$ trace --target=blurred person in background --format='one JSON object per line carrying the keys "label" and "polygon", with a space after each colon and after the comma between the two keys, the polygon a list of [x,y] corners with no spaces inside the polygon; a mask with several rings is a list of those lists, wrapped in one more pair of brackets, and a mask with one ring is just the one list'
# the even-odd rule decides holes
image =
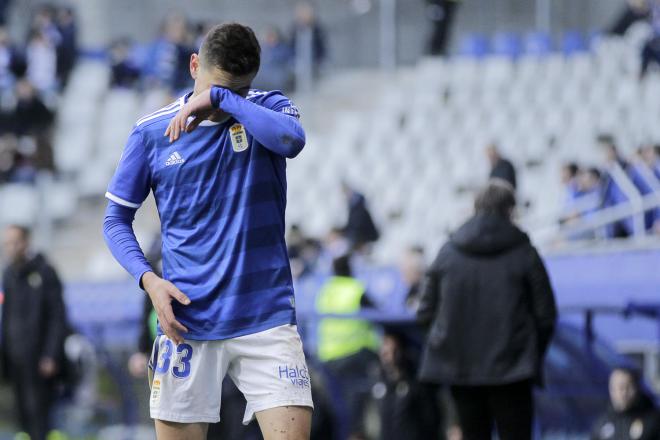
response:
{"label": "blurred person in background", "polygon": [[60,35],[60,40],[57,46],[57,74],[60,85],[64,87],[68,82],[69,77],[77,58],[77,26],[73,9],[70,7],[60,7],[56,13],[56,26]]}
{"label": "blurred person in background", "polygon": [[43,99],[29,80],[24,78],[17,81],[16,86],[16,104],[13,112],[14,132],[23,141],[31,139],[33,143],[32,152],[23,150],[24,156],[32,158],[37,169],[54,170],[54,162],[52,146],[53,126],[56,114],[45,104]]}
{"label": "blurred person in background", "polygon": [[324,29],[319,22],[312,4],[308,2],[299,2],[296,7],[293,27],[290,40],[293,53],[295,57],[303,56],[303,52],[307,50],[307,46],[311,50],[310,57],[313,76],[319,76],[320,69],[327,56],[327,40]]}
{"label": "blurred person in background", "polygon": [[651,397],[643,392],[638,374],[634,370],[627,368],[617,368],[612,371],[609,381],[609,387],[610,403],[609,408],[605,414],[601,416],[594,426],[591,435],[591,440],[648,440],[660,438],[660,417]]}
{"label": "blurred person in background", "polygon": [[641,20],[646,20],[649,16],[649,0],[626,0],[622,10],[610,27],[607,32],[613,35],[623,36],[630,27],[635,23]]}
{"label": "blurred person in background", "polygon": [[640,78],[644,77],[652,63],[660,64],[660,0],[647,0],[651,22],[653,30],[653,33],[649,40],[644,44],[641,55],[641,61]]}
{"label": "blurred person in background", "polygon": [[380,236],[380,234],[373,220],[373,218],[368,208],[365,196],[354,189],[345,182],[342,181],[341,188],[348,205],[347,207],[348,215],[346,223],[341,230],[342,234],[347,240],[352,251],[362,251],[370,244],[378,240]]}
{"label": "blurred person in background", "polygon": [[464,440],[490,439],[495,426],[500,439],[531,439],[534,408],[533,383],[541,384],[543,360],[554,331],[557,313],[553,291],[543,261],[525,233],[512,222],[515,200],[514,189],[502,179],[492,179],[475,200],[475,215],[456,231],[442,248],[427,273],[423,284],[421,301],[417,314],[421,323],[430,325],[419,374],[422,381],[450,386]]}
{"label": "blurred person in background", "polygon": [[27,77],[37,90],[44,95],[48,95],[55,91],[57,86],[57,63],[56,46],[52,44],[43,30],[34,30],[30,35],[26,49],[26,53]]}
{"label": "blurred person in background", "polygon": [[52,425],[51,410],[54,402],[58,376],[65,373],[64,341],[69,331],[62,294],[62,285],[56,272],[43,255],[30,252],[30,231],[25,227],[13,225],[4,229],[3,248],[8,265],[3,274],[4,301],[2,309],[2,326],[0,351],[3,375],[10,383],[15,397],[19,428],[28,434],[32,440],[44,440]]}
{"label": "blurred person in background", "polygon": [[137,84],[140,78],[141,72],[138,65],[131,57],[131,41],[127,38],[120,38],[112,43],[109,50],[109,54],[111,70],[110,87],[115,88],[132,88]]}
{"label": "blurred person in background", "polygon": [[0,25],[4,25],[6,23],[7,19],[7,12],[12,2],[12,0],[0,0]]}
{"label": "blurred person in background", "polygon": [[293,52],[290,44],[284,38],[280,30],[275,27],[269,27],[264,36],[262,46],[262,64],[259,75],[255,79],[255,84],[265,90],[291,90],[293,86]]}
{"label": "blurred person in background", "polygon": [[151,86],[162,87],[174,94],[189,87],[192,81],[189,72],[189,54],[195,51],[189,38],[187,18],[183,14],[173,13],[166,17],[161,28],[160,36],[152,43],[144,70],[147,74]]}
{"label": "blurred person in background", "polygon": [[577,163],[574,162],[570,162],[563,165],[561,171],[561,181],[564,186],[565,190],[565,199],[569,201],[574,199],[580,192],[579,187],[579,179],[580,169]]}
{"label": "blurred person in background", "polygon": [[22,56],[10,38],[6,28],[0,26],[0,93],[3,94],[11,90],[14,85],[16,74],[20,64],[22,63]]}
{"label": "blurred person in background", "polygon": [[486,153],[490,166],[490,171],[489,178],[497,178],[502,179],[509,183],[513,188],[514,192],[517,186],[516,171],[512,163],[507,159],[502,156],[498,148],[495,144],[491,144],[486,149]]}
{"label": "blurred person in background", "polygon": [[[349,426],[351,435],[355,436],[364,434],[364,413],[370,390],[370,382],[376,374],[378,367],[378,359],[375,352],[379,344],[378,338],[372,326],[368,321],[360,319],[328,318],[321,318],[318,323],[317,342],[317,357],[323,362],[325,367],[340,384],[342,397],[349,416]],[[341,256],[333,261],[333,275],[322,287],[316,299],[316,313],[321,314],[354,314],[373,306],[367,295],[365,286],[352,275],[350,256]]]}
{"label": "blurred person in background", "polygon": [[446,56],[448,52],[452,26],[458,7],[462,0],[427,0],[428,5],[427,9],[427,13],[433,24],[433,30],[431,35],[429,47],[431,55],[437,55]]}
{"label": "blurred person in background", "polygon": [[[604,154],[607,169],[603,179],[603,208],[610,207],[629,202],[629,196],[615,176],[619,175],[623,178],[627,178],[630,183],[638,194],[643,195],[650,194],[653,190],[649,185],[642,177],[636,167],[624,158],[620,153],[611,135],[599,135],[597,141]],[[629,217],[606,226],[606,233],[609,238],[623,238],[631,236],[635,233],[635,227],[633,218]],[[654,212],[650,211],[645,213],[644,220],[646,229],[650,229],[653,225]]]}
{"label": "blurred person in background", "polygon": [[422,247],[418,246],[412,246],[405,250],[400,260],[399,267],[403,280],[407,288],[405,307],[411,311],[416,311],[418,307],[420,298],[420,287],[426,268],[424,257],[424,251]]}
{"label": "blurred person in background", "polygon": [[440,438],[440,421],[438,417],[437,399],[434,388],[420,384],[416,377],[416,359],[410,359],[410,355],[406,352],[407,341],[404,334],[393,329],[386,329],[379,354],[381,371],[380,381],[374,387],[372,393],[378,404],[380,420],[380,440],[424,440]]}

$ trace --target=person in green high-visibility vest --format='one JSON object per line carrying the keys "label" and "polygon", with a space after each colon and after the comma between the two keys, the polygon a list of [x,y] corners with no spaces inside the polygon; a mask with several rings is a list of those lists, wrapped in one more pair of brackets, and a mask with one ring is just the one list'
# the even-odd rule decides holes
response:
{"label": "person in green high-visibility vest", "polygon": [[[379,338],[373,327],[368,321],[360,319],[322,317],[319,322],[317,336],[317,356],[342,387],[342,395],[350,418],[349,427],[352,435],[359,435],[363,430],[363,413],[370,389],[370,381],[375,380],[378,370],[378,358],[375,352],[379,346]],[[362,309],[373,306],[367,296],[365,286],[352,276],[349,256],[342,256],[333,261],[333,275],[322,287],[316,299],[316,310],[320,315],[331,314],[344,314],[349,315],[357,313]]]}

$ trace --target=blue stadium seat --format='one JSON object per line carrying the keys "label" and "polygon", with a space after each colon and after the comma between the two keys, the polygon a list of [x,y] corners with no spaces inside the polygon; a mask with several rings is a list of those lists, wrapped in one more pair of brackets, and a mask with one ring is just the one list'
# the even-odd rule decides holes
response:
{"label": "blue stadium seat", "polygon": [[497,55],[508,57],[515,59],[521,55],[523,51],[521,38],[518,34],[510,32],[503,32],[495,35],[493,39],[493,53]]}
{"label": "blue stadium seat", "polygon": [[563,35],[562,40],[561,47],[563,55],[569,56],[587,51],[588,49],[587,43],[584,37],[580,32],[576,31],[568,31]]}
{"label": "blue stadium seat", "polygon": [[526,35],[524,41],[524,50],[526,54],[537,56],[545,56],[552,53],[553,47],[552,37],[546,32],[536,31]]}
{"label": "blue stadium seat", "polygon": [[484,35],[478,34],[469,34],[460,42],[459,55],[478,59],[483,58],[490,53],[490,47],[488,39]]}

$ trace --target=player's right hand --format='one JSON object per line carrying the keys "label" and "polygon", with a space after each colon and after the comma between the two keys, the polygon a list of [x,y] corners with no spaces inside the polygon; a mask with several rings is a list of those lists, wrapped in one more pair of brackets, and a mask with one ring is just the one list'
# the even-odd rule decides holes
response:
{"label": "player's right hand", "polygon": [[173,299],[184,305],[190,304],[190,299],[184,294],[172,283],[159,277],[152,272],[146,272],[142,278],[142,284],[145,290],[148,294],[156,311],[161,328],[167,337],[177,344],[184,342],[181,332],[188,332],[187,328],[177,321],[174,315],[171,303]]}

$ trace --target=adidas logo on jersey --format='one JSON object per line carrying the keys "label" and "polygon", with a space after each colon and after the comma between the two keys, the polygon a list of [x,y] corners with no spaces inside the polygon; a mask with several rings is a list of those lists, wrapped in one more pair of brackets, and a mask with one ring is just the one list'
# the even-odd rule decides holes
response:
{"label": "adidas logo on jersey", "polygon": [[169,157],[165,163],[165,166],[168,166],[185,163],[185,159],[182,158],[179,153],[175,151]]}

